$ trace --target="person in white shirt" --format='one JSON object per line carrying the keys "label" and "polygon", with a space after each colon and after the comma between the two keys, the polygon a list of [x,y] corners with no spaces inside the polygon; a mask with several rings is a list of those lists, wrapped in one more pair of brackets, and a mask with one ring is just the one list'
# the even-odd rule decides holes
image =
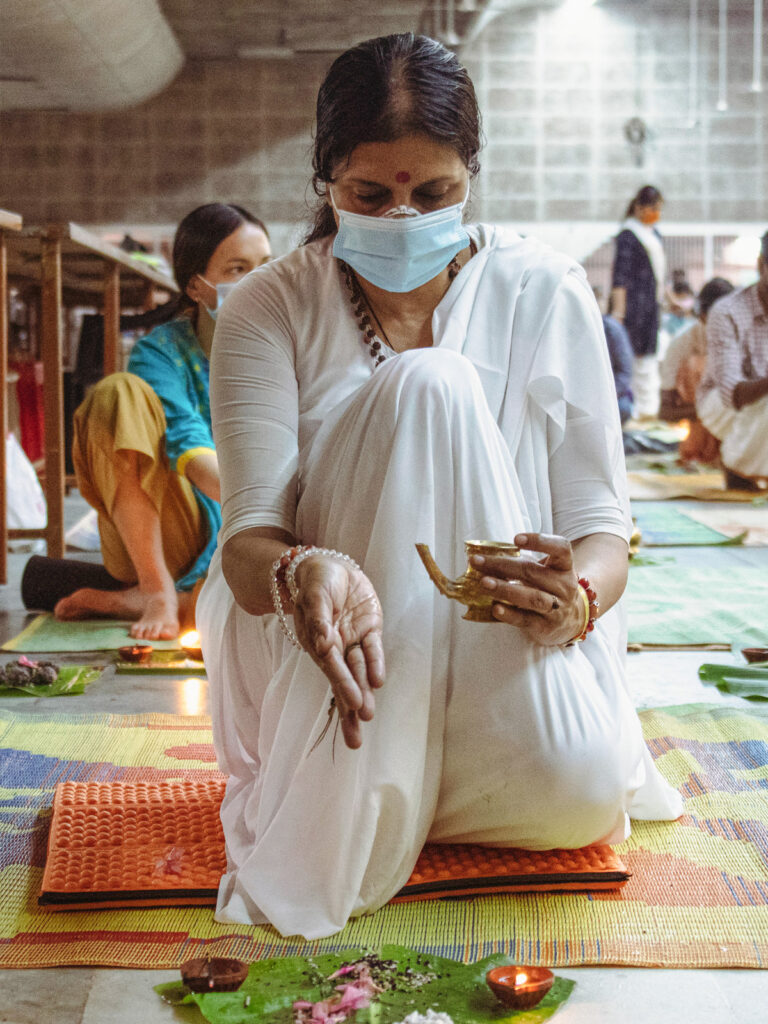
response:
{"label": "person in white shirt", "polygon": [[763,235],[757,265],[759,277],[755,284],[723,298],[711,312],[707,322],[707,365],[696,398],[698,415],[704,425],[721,443],[721,459],[725,473],[727,487],[761,491],[768,488],[768,232]]}
{"label": "person in white shirt", "polygon": [[689,434],[680,444],[679,455],[684,461],[717,462],[719,455],[719,442],[704,426],[698,418],[695,405],[696,393],[706,366],[706,323],[709,312],[716,302],[734,290],[733,284],[721,277],[714,277],[703,286],[696,299],[696,320],[693,325],[676,336],[670,344],[660,367],[661,389],[661,399],[660,418],[673,422],[688,419],[690,426]]}
{"label": "person in white shirt", "polygon": [[[212,413],[221,469],[223,529],[196,614],[210,680],[215,743],[221,769],[230,776],[221,812],[229,857],[216,908],[218,921],[269,921],[283,933],[319,937],[340,930],[350,917],[378,909],[406,882],[425,841],[482,843],[540,849],[619,841],[628,834],[628,816],[676,818],[681,800],[654,769],[626,688],[623,664],[626,639],[620,598],[626,582],[629,519],[619,415],[599,312],[581,267],[538,242],[488,225],[464,226],[463,212],[478,165],[479,115],[471,81],[454,54],[433,40],[405,33],[364,42],[336,59],[319,91],[314,156],[318,210],[307,244],[248,277],[236,288],[220,315],[213,346]],[[494,603],[487,622],[462,620],[460,606],[437,593],[418,557],[414,544],[426,543],[451,578],[466,570],[465,539],[513,541],[522,553],[472,563]],[[323,732],[336,715],[340,743]]]}

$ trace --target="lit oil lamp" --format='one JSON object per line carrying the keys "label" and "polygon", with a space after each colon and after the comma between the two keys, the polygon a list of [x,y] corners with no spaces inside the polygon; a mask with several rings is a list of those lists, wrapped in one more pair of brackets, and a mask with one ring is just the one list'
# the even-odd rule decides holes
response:
{"label": "lit oil lamp", "polygon": [[117,651],[121,661],[142,664],[149,664],[152,658],[153,648],[151,644],[137,644],[120,647]]}
{"label": "lit oil lamp", "polygon": [[200,644],[200,637],[198,631],[191,630],[184,633],[179,639],[179,641],[187,657],[194,660],[203,661],[203,656]]}
{"label": "lit oil lamp", "polygon": [[486,975],[486,981],[492,992],[505,1006],[515,1009],[528,1009],[538,1004],[550,990],[554,982],[554,975],[550,970],[540,967],[509,965],[491,969]]}

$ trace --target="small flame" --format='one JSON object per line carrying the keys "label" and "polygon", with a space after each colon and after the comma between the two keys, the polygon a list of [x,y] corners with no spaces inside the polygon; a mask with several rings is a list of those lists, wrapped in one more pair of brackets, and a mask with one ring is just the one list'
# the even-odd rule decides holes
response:
{"label": "small flame", "polygon": [[523,972],[518,972],[515,977],[515,985],[518,986],[524,985],[528,980],[528,975]]}
{"label": "small flame", "polygon": [[194,630],[189,630],[182,635],[179,639],[180,644],[185,648],[196,648],[200,647],[200,636],[198,631]]}

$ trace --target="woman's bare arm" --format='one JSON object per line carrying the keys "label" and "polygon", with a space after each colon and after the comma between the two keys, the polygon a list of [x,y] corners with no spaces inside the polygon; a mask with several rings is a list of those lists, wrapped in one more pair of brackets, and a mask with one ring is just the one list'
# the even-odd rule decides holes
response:
{"label": "woman's bare arm", "polygon": [[270,588],[270,570],[273,563],[288,548],[295,544],[295,540],[286,530],[270,527],[252,527],[236,534],[225,543],[222,550],[222,567],[225,578],[238,604],[248,613],[254,615],[268,614],[274,611]]}
{"label": "woman's bare arm", "polygon": [[189,461],[184,469],[185,476],[203,493],[217,502],[221,502],[220,489],[220,480],[218,459],[215,452],[202,452]]}

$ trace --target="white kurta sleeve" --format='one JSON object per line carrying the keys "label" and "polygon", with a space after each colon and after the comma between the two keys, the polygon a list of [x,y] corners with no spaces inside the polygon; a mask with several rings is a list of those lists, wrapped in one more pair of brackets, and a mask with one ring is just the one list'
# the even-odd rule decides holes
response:
{"label": "white kurta sleeve", "polygon": [[599,311],[582,271],[576,268],[561,279],[545,324],[532,376],[531,393],[547,412],[550,486],[551,490],[554,532],[572,541],[596,532],[610,533],[628,539],[632,524],[629,515],[621,428],[610,362]]}
{"label": "white kurta sleeve", "polygon": [[211,361],[211,413],[221,478],[223,524],[220,539],[221,545],[241,530],[258,526],[278,527],[294,533],[297,495],[298,457],[298,389],[295,370],[295,343],[284,298],[276,276],[263,271],[246,278],[228,300],[218,319]]}

